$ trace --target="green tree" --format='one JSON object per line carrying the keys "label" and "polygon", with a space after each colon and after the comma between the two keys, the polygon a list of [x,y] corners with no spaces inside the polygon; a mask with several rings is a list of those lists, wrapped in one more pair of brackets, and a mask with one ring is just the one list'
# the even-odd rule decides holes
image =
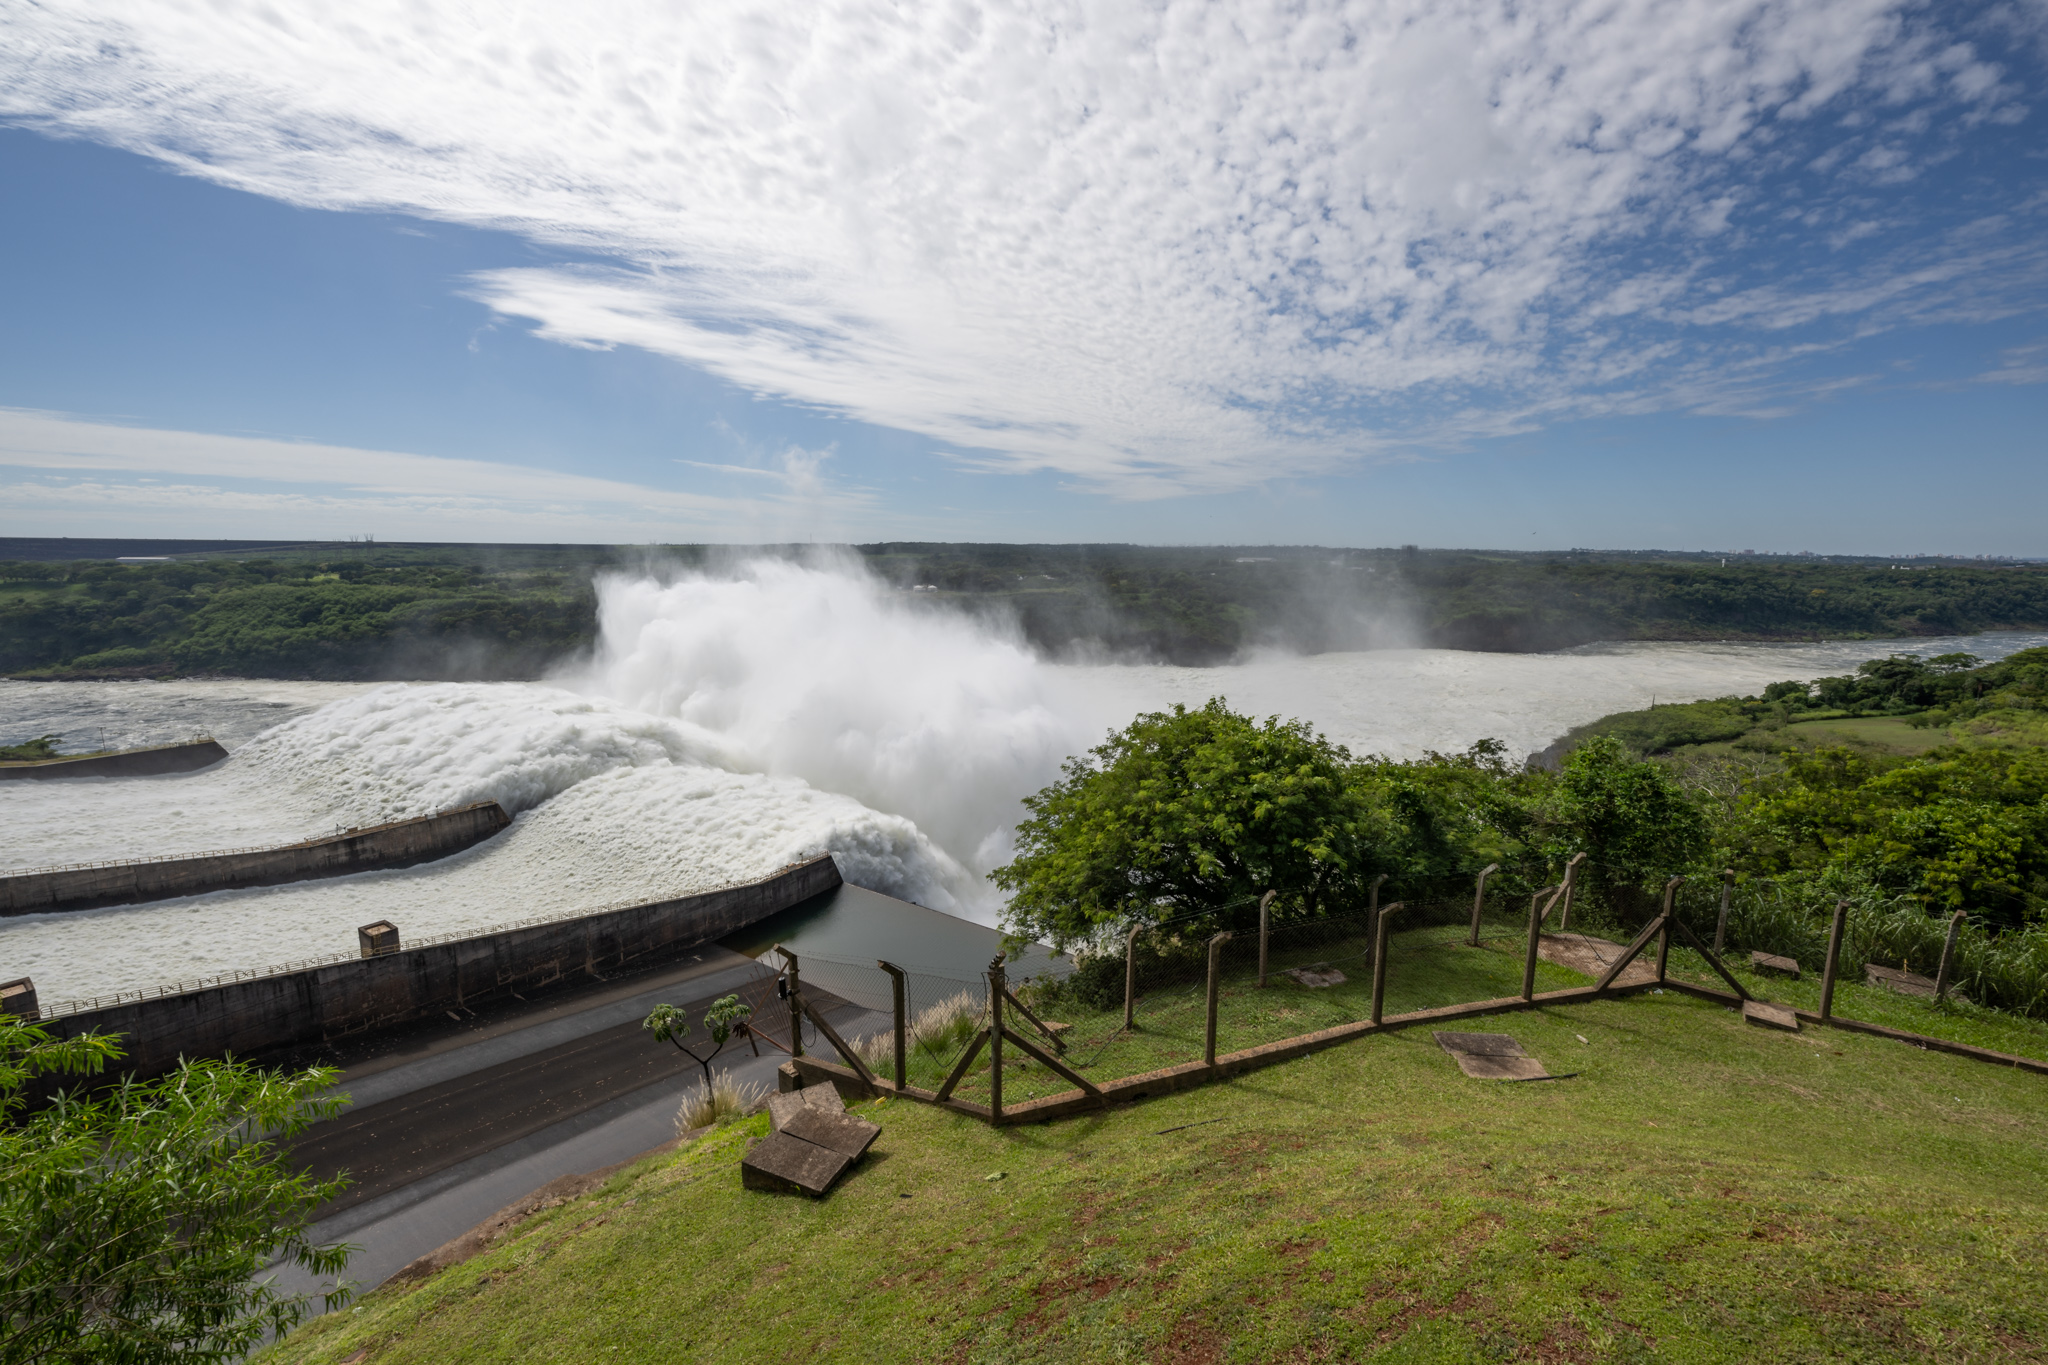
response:
{"label": "green tree", "polygon": [[[321,1067],[289,1075],[226,1062],[190,1061],[156,1082],[124,1080],[94,1092],[62,1092],[34,1107],[28,1092],[41,1077],[94,1075],[122,1055],[114,1039],[96,1034],[56,1041],[43,1028],[0,1016],[0,1361],[110,1365],[237,1360],[269,1333],[285,1333],[310,1312],[311,1296],[283,1294],[258,1275],[279,1257],[322,1277],[341,1273],[351,1247],[313,1245],[306,1237],[309,1212],[344,1189],[345,1177],[318,1184],[291,1170],[282,1142],[339,1109],[342,1100],[327,1094],[337,1073]],[[345,1287],[321,1297],[328,1310],[339,1307],[349,1295]]]}
{"label": "green tree", "polygon": [[1014,931],[1064,944],[1091,935],[1099,926],[1214,911],[1272,889],[1307,914],[1320,914],[1352,892],[1368,860],[1362,840],[1369,824],[1363,798],[1348,774],[1349,754],[1298,721],[1253,722],[1214,698],[1203,707],[1144,714],[1085,756],[1068,760],[1064,778],[1024,801],[1030,816],[1018,825],[1016,858],[989,878],[1011,895],[1008,916]]}
{"label": "green tree", "polygon": [[1560,858],[1581,852],[1587,854],[1589,878],[1610,908],[1625,915],[1639,909],[1639,889],[1651,880],[1690,869],[1704,856],[1709,844],[1709,826],[1702,811],[1660,764],[1636,758],[1626,744],[1615,735],[1598,735],[1567,755],[1546,809],[1552,855]]}
{"label": "green tree", "polygon": [[750,1017],[752,1009],[735,995],[729,995],[712,1002],[702,1022],[715,1045],[707,1055],[701,1056],[684,1042],[692,1030],[687,1013],[674,1005],[659,1004],[652,1009],[642,1024],[659,1040],[669,1042],[702,1068],[707,1094],[712,1087],[711,1064],[741,1023]]}

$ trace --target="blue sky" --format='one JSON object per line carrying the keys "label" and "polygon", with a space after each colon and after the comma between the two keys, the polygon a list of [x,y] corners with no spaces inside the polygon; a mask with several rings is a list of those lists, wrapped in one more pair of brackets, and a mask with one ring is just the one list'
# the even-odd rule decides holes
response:
{"label": "blue sky", "polygon": [[160,6],[0,4],[0,534],[511,540],[930,539],[1638,547],[2048,555],[2048,156],[2042,105],[2048,6],[1561,4],[1536,17],[1491,4],[1050,6],[891,11],[829,3],[802,17],[732,5],[681,18],[624,4],[528,11],[485,28],[467,11],[365,4],[349,23],[228,3],[205,25]]}

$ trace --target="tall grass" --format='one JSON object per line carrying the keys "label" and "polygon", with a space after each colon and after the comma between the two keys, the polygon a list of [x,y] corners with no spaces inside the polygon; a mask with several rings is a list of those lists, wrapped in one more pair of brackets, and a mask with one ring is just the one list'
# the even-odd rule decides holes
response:
{"label": "tall grass", "polygon": [[[963,990],[920,1010],[906,1019],[907,1042],[913,1060],[921,1058],[937,1063],[948,1063],[976,1033],[986,1011],[986,1001],[971,990]],[[881,1075],[894,1072],[894,1030],[885,1030],[853,1041],[853,1046],[870,1069]]]}
{"label": "tall grass", "polygon": [[[1954,986],[1975,1002],[2039,1018],[2048,1018],[2048,925],[2037,924],[1996,933],[1968,920],[1959,935],[1950,975]],[[1837,892],[1819,885],[1764,885],[1742,888],[1731,905],[1727,946],[1738,951],[1759,950],[1793,958],[1812,971],[1822,970]],[[1859,978],[1868,962],[1901,967],[1931,976],[1937,972],[1949,927],[1948,916],[1931,915],[1912,899],[1878,897],[1852,894],[1838,971],[1843,977]]]}
{"label": "tall grass", "polygon": [[676,1125],[679,1133],[720,1125],[745,1117],[757,1111],[765,1101],[768,1089],[764,1083],[739,1081],[728,1071],[719,1071],[708,1088],[700,1081],[695,1089],[686,1095],[677,1112]]}

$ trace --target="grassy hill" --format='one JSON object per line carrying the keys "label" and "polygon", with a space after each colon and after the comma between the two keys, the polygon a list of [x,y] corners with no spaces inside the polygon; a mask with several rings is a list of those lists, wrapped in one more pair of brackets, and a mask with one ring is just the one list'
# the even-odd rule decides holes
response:
{"label": "grassy hill", "polygon": [[306,1326],[264,1356],[269,1363],[398,1362],[1035,1361],[2018,1361],[2048,1356],[2048,1079],[1844,1032],[1764,1033],[1722,1007],[1673,994],[1645,995],[1494,1020],[1568,1081],[1512,1085],[1466,1080],[1423,1030],[1374,1037],[1225,1083],[1096,1116],[1002,1131],[905,1101],[858,1106],[885,1129],[867,1163],[822,1203],[741,1190],[736,1165],[759,1117],[630,1167],[594,1194],[530,1218],[483,1256]]}

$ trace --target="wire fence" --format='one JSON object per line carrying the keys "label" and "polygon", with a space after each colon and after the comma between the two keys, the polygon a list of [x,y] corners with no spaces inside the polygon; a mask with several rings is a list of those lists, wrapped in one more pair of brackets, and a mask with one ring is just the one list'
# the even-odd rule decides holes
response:
{"label": "wire fence", "polygon": [[[1006,1008],[1007,1026],[1055,1054],[1056,1068],[1010,1046],[1001,1059],[1005,1107],[1074,1090],[1067,1069],[1098,1085],[1383,1018],[1590,986],[1621,958],[1624,944],[1668,906],[1683,929],[1736,960],[1752,948],[1779,952],[1818,972],[1836,897],[1819,906],[1812,889],[1744,879],[1650,877],[1581,860],[1570,866],[1493,867],[1484,875],[1410,882],[1413,891],[1398,902],[1384,883],[1385,938],[1374,908],[1313,916],[1275,901],[1263,907],[1254,898],[1097,938],[1079,947],[1073,972],[1018,987],[1025,1018]],[[1860,981],[1865,963],[1891,957],[1912,925],[1905,961],[1934,972],[1946,926],[1908,898],[1851,897],[1837,973]],[[988,982],[947,978],[930,986],[911,1014],[943,994],[951,1002],[943,1029],[911,1028],[946,1041],[909,1075],[911,1085],[936,1090],[988,1016]],[[807,960],[806,979],[880,1011],[887,989],[878,971],[868,980],[815,975]],[[951,1093],[984,1106],[992,1099],[990,1055],[982,1053]],[[888,1075],[887,1038],[875,1035],[856,1045],[876,1075]],[[1623,985],[1656,978],[1654,944],[1618,980]],[[1213,1031],[1208,993],[1216,989]]]}

